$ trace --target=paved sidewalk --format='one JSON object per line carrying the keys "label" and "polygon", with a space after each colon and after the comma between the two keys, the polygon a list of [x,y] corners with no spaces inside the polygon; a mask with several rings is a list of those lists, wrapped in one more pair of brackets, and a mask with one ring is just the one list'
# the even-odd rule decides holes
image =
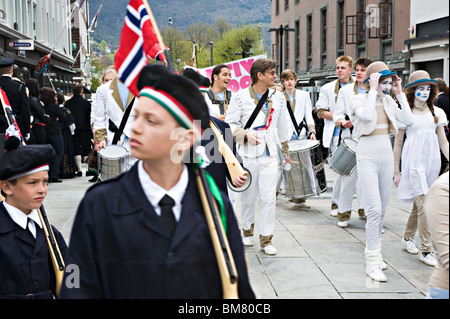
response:
{"label": "paved sidewalk", "polygon": [[[385,231],[382,238],[382,253],[388,268],[385,272],[389,281],[385,283],[374,282],[366,276],[364,252],[365,242],[364,220],[359,218],[356,212],[356,199],[352,216],[347,228],[337,227],[337,218],[329,215],[331,191],[333,183],[333,174],[326,164],[328,190],[318,196],[308,198],[307,203],[313,207],[309,209],[301,209],[282,195],[278,195],[277,204],[275,232],[273,242],[278,251],[278,255],[272,256],[265,255],[259,248],[259,238],[255,236],[254,247],[246,247],[247,259],[251,283],[257,298],[268,299],[406,299],[423,299],[426,295],[428,278],[434,269],[420,262],[419,255],[408,254],[400,241],[409,213],[411,205],[398,201],[394,185],[392,189],[391,198],[385,220]],[[89,177],[84,176],[65,180],[61,183],[49,184],[49,192],[44,204],[51,223],[60,230],[68,243],[75,213],[79,203],[86,190],[92,183],[88,182]],[[258,234],[258,226],[259,218],[257,213],[255,234]],[[416,242],[420,250],[420,240],[417,233]],[[240,214],[238,209],[236,213],[239,219]]]}

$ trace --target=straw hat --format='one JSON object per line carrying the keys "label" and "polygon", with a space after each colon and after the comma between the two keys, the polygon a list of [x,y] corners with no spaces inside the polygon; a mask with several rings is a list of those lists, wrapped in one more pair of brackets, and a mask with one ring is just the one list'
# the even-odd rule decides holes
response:
{"label": "straw hat", "polygon": [[405,88],[417,86],[421,84],[428,84],[433,86],[437,86],[439,82],[435,80],[430,78],[429,73],[423,70],[419,70],[412,73],[409,78],[409,84],[405,85]]}
{"label": "straw hat", "polygon": [[372,63],[367,67],[366,72],[367,77],[365,81],[362,83],[364,84],[368,81],[369,81],[371,74],[376,73],[381,73],[381,75],[380,79],[386,77],[392,76],[397,74],[397,72],[393,71],[395,72],[390,71],[388,67],[384,62],[380,61],[377,61]]}

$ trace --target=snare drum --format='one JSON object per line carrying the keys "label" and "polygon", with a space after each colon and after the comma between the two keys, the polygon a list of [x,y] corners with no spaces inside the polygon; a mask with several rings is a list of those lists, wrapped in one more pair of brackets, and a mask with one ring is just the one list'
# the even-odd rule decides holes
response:
{"label": "snare drum", "polygon": [[128,166],[127,164],[128,156],[128,152],[126,148],[122,146],[118,145],[110,145],[105,148],[102,148],[98,153],[98,163],[99,177],[101,180],[105,180],[111,178],[120,174],[125,171]]}
{"label": "snare drum", "polygon": [[332,169],[337,173],[341,175],[346,176],[351,175],[354,170],[356,166],[356,156],[357,142],[350,138],[344,138],[341,143],[332,154],[328,159],[329,164],[331,169]]}
{"label": "snare drum", "polygon": [[291,140],[289,143],[289,153],[291,161],[291,168],[289,171],[283,170],[286,188],[286,195],[293,198],[303,198],[317,195],[326,191],[327,187],[324,165],[319,141],[315,140]]}

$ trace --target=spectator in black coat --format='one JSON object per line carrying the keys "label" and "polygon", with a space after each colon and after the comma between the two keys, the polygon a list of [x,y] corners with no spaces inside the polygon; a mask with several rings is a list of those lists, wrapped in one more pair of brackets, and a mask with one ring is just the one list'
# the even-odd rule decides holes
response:
{"label": "spectator in black coat", "polygon": [[75,119],[75,124],[76,128],[73,136],[75,161],[77,168],[77,175],[82,176],[81,167],[81,160],[87,157],[91,150],[91,145],[92,133],[90,123],[91,104],[87,100],[83,98],[83,87],[80,83],[73,86],[73,97],[66,102],[65,106],[73,115]]}
{"label": "spectator in black coat", "polygon": [[43,87],[40,93],[41,99],[44,104],[45,109],[46,113],[50,116],[50,121],[46,127],[46,139],[47,143],[52,145],[55,151],[56,155],[52,162],[50,163],[49,176],[49,183],[62,182],[59,178],[59,168],[64,155],[64,142],[62,133],[61,128],[61,122],[64,117],[64,115],[60,107],[57,102],[56,92],[51,88],[47,87]]}
{"label": "spectator in black coat", "polygon": [[441,78],[434,79],[438,81],[437,96],[437,98],[434,103],[437,106],[444,110],[445,113],[447,117],[447,121],[450,117],[449,106],[449,87],[446,85],[445,81]]}
{"label": "spectator in black coat", "polygon": [[30,106],[31,114],[33,118],[31,124],[31,133],[30,144],[46,144],[46,124],[50,121],[50,117],[46,113],[43,105],[39,99],[39,85],[37,79],[31,78],[26,81],[26,87],[28,88],[29,94]]}

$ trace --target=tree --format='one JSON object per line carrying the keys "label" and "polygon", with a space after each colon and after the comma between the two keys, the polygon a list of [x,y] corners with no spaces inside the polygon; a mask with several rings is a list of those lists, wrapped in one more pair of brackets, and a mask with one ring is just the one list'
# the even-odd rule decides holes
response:
{"label": "tree", "polygon": [[173,27],[169,27],[162,32],[163,41],[165,45],[170,48],[171,56],[174,63],[178,58],[182,62],[188,62],[192,57],[193,47],[192,42],[187,40],[183,32]]}
{"label": "tree", "polygon": [[228,21],[224,18],[219,18],[214,22],[214,26],[218,34],[219,39],[222,39],[225,33],[233,28],[231,24],[227,22]]}
{"label": "tree", "polygon": [[197,23],[197,24],[189,26],[185,31],[184,33],[186,38],[191,40],[194,35],[196,43],[201,48],[203,48],[207,46],[207,42],[211,42],[209,41],[215,42],[218,38],[218,34],[215,29],[208,24],[206,23]]}
{"label": "tree", "polygon": [[261,44],[261,28],[253,25],[246,25],[227,31],[223,36],[222,40],[218,41],[214,53],[215,64],[225,63],[231,61],[236,60],[236,54],[240,54],[242,58],[248,57],[252,53],[256,55],[262,54],[264,50]]}

